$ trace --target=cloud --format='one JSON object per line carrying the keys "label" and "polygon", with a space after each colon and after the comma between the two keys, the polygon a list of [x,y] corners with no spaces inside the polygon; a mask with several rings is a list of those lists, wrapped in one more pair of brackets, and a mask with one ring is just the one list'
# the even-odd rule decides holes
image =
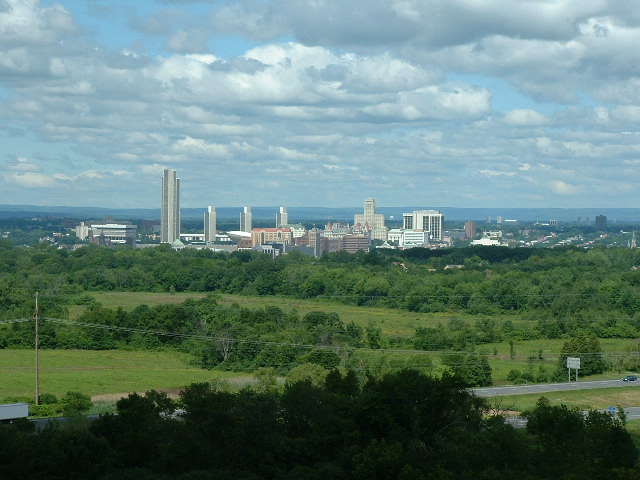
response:
{"label": "cloud", "polygon": [[13,163],[9,163],[7,167],[10,170],[21,173],[32,172],[39,172],[40,170],[39,166],[31,162],[27,159],[23,157],[17,157]]}
{"label": "cloud", "polygon": [[[640,202],[640,193],[624,187],[640,179],[632,167],[640,156],[637,137],[629,133],[640,131],[640,52],[630,47],[640,41],[640,13],[625,3],[505,0],[472,1],[388,0],[327,2],[306,0],[239,0],[235,2],[162,1],[149,11],[135,2],[122,11],[118,4],[82,9],[72,2],[0,1],[0,132],[6,173],[0,185],[0,203],[19,197],[19,185],[40,186],[41,202],[67,197],[90,201],[157,206],[157,193],[149,186],[159,181],[163,167],[179,169],[186,201],[196,206],[217,191],[229,203],[272,203],[276,197],[285,202],[360,204],[374,186],[388,196],[381,204],[412,204],[424,195],[424,185],[430,185],[429,197],[451,206],[462,201],[462,191],[480,205],[505,203],[621,202],[606,192],[625,191],[625,205]],[[123,193],[113,198],[113,181]]]}
{"label": "cloud", "polygon": [[45,174],[34,172],[17,172],[4,177],[7,181],[12,182],[23,187],[32,188],[45,188],[52,187],[56,185],[55,179]]}
{"label": "cloud", "polygon": [[32,46],[46,46],[76,33],[77,29],[71,15],[63,6],[58,4],[50,7],[41,8],[38,0],[3,0],[0,4],[0,44],[4,47],[31,45]]}
{"label": "cloud", "polygon": [[558,195],[572,195],[577,192],[577,188],[572,185],[560,180],[551,181],[550,185],[552,192]]}
{"label": "cloud", "polygon": [[517,109],[507,112],[504,117],[504,120],[507,124],[517,126],[542,126],[550,124],[550,119],[546,116],[534,110],[528,109]]}

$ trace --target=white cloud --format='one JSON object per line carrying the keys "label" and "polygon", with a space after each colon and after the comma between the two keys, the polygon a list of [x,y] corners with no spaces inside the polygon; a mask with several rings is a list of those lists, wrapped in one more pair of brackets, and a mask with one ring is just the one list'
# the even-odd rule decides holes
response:
{"label": "white cloud", "polygon": [[[424,184],[430,185],[429,197],[449,206],[461,202],[461,191],[476,203],[500,203],[619,202],[606,192],[625,192],[624,204],[640,203],[640,193],[627,187],[637,179],[633,166],[640,156],[636,133],[640,128],[640,50],[628,47],[640,41],[640,14],[631,5],[595,1],[457,0],[387,0],[327,2],[300,0],[277,0],[198,3],[164,2],[150,14],[136,3],[124,11],[114,3],[105,19],[72,16],[78,6],[65,0],[56,3],[12,0],[0,9],[0,120],[5,173],[0,184],[0,204],[17,197],[18,185],[39,186],[43,194],[30,203],[64,197],[157,207],[157,194],[148,193],[164,167],[177,168],[188,200],[197,206],[220,187],[226,202],[240,204],[254,194],[268,202],[320,204],[359,204],[373,186],[389,197],[380,204],[408,204],[424,196]],[[237,39],[233,55],[220,46]],[[109,45],[109,32],[126,33]],[[124,193],[112,197],[113,180]]]}
{"label": "white cloud", "polygon": [[550,119],[545,115],[534,110],[528,109],[517,109],[509,111],[505,114],[504,119],[507,124],[518,126],[542,126],[550,124]]}
{"label": "white cloud", "polygon": [[39,172],[40,170],[39,166],[31,162],[27,159],[23,157],[17,157],[13,163],[9,163],[7,167],[8,169],[13,171],[22,173],[31,172]]}
{"label": "white cloud", "polygon": [[56,184],[55,179],[45,174],[34,172],[18,172],[5,176],[6,181],[13,182],[23,187],[34,188],[52,187]]}
{"label": "white cloud", "polygon": [[572,195],[577,192],[577,188],[572,185],[560,180],[555,180],[550,183],[550,185],[552,192],[558,195]]}
{"label": "white cloud", "polygon": [[480,170],[479,173],[484,176],[491,177],[496,177],[505,176],[510,177],[517,176],[515,172],[502,171],[498,171],[486,169],[482,170]]}
{"label": "white cloud", "polygon": [[58,4],[51,7],[41,8],[39,0],[2,0],[4,8],[0,8],[0,45],[47,45],[75,33],[76,29],[73,19],[67,10],[63,6]]}

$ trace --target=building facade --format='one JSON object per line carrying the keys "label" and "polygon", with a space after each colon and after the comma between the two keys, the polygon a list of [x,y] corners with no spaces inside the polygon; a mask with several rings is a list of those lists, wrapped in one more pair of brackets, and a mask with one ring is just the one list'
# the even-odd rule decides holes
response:
{"label": "building facade", "polygon": [[161,243],[172,243],[180,237],[180,219],[179,198],[180,180],[176,176],[176,170],[165,169],[163,172],[162,189],[161,220]]}
{"label": "building facade", "polygon": [[212,243],[216,240],[217,224],[216,211],[214,206],[208,206],[207,212],[205,212],[204,217],[204,239],[205,243]]}
{"label": "building facade", "polygon": [[289,245],[293,244],[293,235],[291,229],[285,228],[257,228],[252,230],[251,235],[252,243],[252,247],[260,245],[275,243],[280,244]]}
{"label": "building facade", "polygon": [[599,215],[595,217],[595,226],[596,230],[602,230],[606,229],[607,225],[607,217],[604,215]]}
{"label": "building facade", "polygon": [[377,214],[376,212],[375,199],[369,197],[365,199],[364,208],[364,214],[356,214],[354,217],[354,225],[358,225],[362,228],[369,230],[371,240],[376,240],[387,241],[387,234],[388,230],[385,224],[385,218],[383,214]]}
{"label": "building facade", "polygon": [[465,235],[467,239],[473,239],[476,235],[476,222],[472,220],[470,220],[465,223]]}
{"label": "building facade", "polygon": [[444,216],[440,211],[434,210],[420,210],[409,213],[403,213],[403,229],[408,230],[413,230],[417,232],[424,232],[428,233],[429,241],[435,241],[442,242],[444,239]]}
{"label": "building facade", "polygon": [[276,216],[276,228],[283,228],[284,226],[289,224],[288,214],[287,207],[280,207],[278,212]]}
{"label": "building facade", "polygon": [[240,231],[251,233],[252,229],[252,210],[250,206],[245,206],[242,213],[240,215]]}
{"label": "building facade", "polygon": [[106,246],[125,245],[134,247],[136,242],[137,226],[130,223],[121,223],[117,224],[113,223],[92,223],[89,229],[89,237],[90,243]]}

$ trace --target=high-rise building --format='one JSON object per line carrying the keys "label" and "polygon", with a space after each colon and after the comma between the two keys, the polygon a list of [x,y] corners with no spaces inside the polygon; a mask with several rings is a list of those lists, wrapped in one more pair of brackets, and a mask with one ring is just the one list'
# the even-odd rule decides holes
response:
{"label": "high-rise building", "polygon": [[364,208],[364,213],[354,215],[354,225],[360,225],[360,228],[365,228],[366,225],[370,233],[370,238],[373,240],[379,240],[386,241],[388,229],[385,225],[385,218],[383,214],[377,214],[376,212],[375,199],[369,197],[365,199]]}
{"label": "high-rise building", "polygon": [[475,238],[476,232],[476,222],[472,220],[470,220],[465,223],[465,234],[466,238],[471,239]]}
{"label": "high-rise building", "polygon": [[289,224],[287,207],[280,207],[278,212],[276,216],[276,228],[281,228],[285,225]]}
{"label": "high-rise building", "polygon": [[165,169],[163,173],[162,188],[161,221],[161,243],[172,243],[180,238],[180,220],[179,197],[179,187],[180,181],[176,176],[176,170]]}
{"label": "high-rise building", "polygon": [[443,241],[444,233],[444,215],[436,210],[420,210],[409,213],[403,213],[403,228],[406,230],[413,230],[419,232],[428,232],[430,241]]}
{"label": "high-rise building", "polygon": [[607,217],[604,215],[599,215],[595,217],[595,226],[596,230],[602,230],[606,229],[607,225]]}
{"label": "high-rise building", "polygon": [[214,242],[216,238],[217,226],[216,210],[214,206],[208,206],[207,212],[204,213],[204,240],[206,243],[210,243]]}
{"label": "high-rise building", "polygon": [[240,215],[240,231],[251,233],[252,229],[252,211],[250,206],[245,206],[242,213]]}

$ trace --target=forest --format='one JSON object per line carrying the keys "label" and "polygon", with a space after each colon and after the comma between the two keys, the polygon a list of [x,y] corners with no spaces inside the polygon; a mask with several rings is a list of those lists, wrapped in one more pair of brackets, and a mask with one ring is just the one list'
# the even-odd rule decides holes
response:
{"label": "forest", "polygon": [[117,402],[117,414],[100,416],[96,421],[73,417],[64,422],[51,422],[37,433],[27,420],[0,428],[0,478],[50,479],[220,479],[347,479],[501,480],[514,479],[631,480],[640,478],[636,465],[639,453],[625,427],[624,411],[618,418],[599,411],[584,412],[552,405],[543,397],[531,411],[526,412],[527,428],[516,429],[505,423],[503,415],[466,390],[458,377],[446,374],[437,379],[413,370],[402,370],[360,383],[353,372],[333,369],[320,386],[307,381],[287,383],[282,391],[267,379],[253,388],[230,393],[209,384],[193,384],[185,388],[175,400],[158,391],[128,395]]}

